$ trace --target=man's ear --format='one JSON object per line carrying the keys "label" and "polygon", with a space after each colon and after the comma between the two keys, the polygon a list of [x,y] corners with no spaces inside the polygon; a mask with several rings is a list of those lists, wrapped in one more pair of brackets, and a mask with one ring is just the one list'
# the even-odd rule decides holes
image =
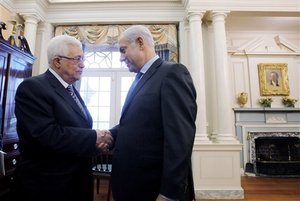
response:
{"label": "man's ear", "polygon": [[58,69],[60,68],[61,64],[60,59],[58,58],[54,58],[52,61],[54,67]]}
{"label": "man's ear", "polygon": [[138,37],[136,40],[138,45],[140,46],[138,47],[143,47],[144,45],[144,39],[142,37]]}

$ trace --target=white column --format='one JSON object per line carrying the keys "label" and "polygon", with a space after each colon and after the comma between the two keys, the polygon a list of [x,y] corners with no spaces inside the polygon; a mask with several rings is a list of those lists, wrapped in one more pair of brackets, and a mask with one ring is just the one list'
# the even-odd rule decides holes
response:
{"label": "white column", "polygon": [[[216,79],[214,55],[214,47],[213,49],[214,40],[212,24],[210,19],[205,19],[203,22],[205,26],[203,26],[203,38],[205,38],[205,40],[203,40],[205,49],[204,55],[205,61],[205,66],[206,88],[206,95],[207,107],[207,111],[210,111],[207,113],[207,117],[209,124],[208,130],[209,134],[209,137],[212,142],[216,142],[217,130],[217,111],[216,104],[217,106],[216,89]],[[207,17],[209,17],[208,14]]]}
{"label": "white column", "polygon": [[206,104],[205,79],[204,64],[203,50],[202,27],[202,18],[205,12],[191,12],[188,16],[190,31],[189,40],[190,49],[189,49],[191,73],[196,90],[197,94],[197,103],[198,109],[196,122],[196,126],[197,130],[196,131],[195,144],[204,143],[211,143],[208,137],[207,129]]}
{"label": "white column", "polygon": [[34,54],[35,50],[36,35],[37,29],[37,25],[40,20],[40,19],[37,15],[33,14],[21,14],[25,21],[24,37],[25,37],[28,43],[32,54]]}
{"label": "white column", "polygon": [[47,55],[47,47],[49,40],[53,37],[53,33],[54,27],[50,23],[44,22],[40,22],[38,26],[37,32],[36,43],[36,51],[35,55],[37,58],[36,62],[34,63],[33,70],[33,75],[37,75],[42,73],[46,71],[48,68],[49,67]]}
{"label": "white column", "polygon": [[189,52],[189,25],[187,20],[183,21],[182,20],[179,24],[179,37],[180,45],[178,45],[179,47],[179,52],[180,52],[183,54],[179,54],[179,59],[180,63],[184,64],[189,70],[191,69],[190,65],[189,56],[190,55]]}
{"label": "white column", "polygon": [[217,139],[218,142],[231,143],[238,143],[235,137],[233,125],[232,126],[233,120],[233,116],[231,96],[230,78],[229,73],[227,50],[226,42],[225,21],[225,17],[227,16],[226,12],[212,12],[212,23],[214,35],[214,47],[215,55],[214,53],[215,61],[216,83],[217,103],[216,108],[217,106],[217,126],[218,130]]}

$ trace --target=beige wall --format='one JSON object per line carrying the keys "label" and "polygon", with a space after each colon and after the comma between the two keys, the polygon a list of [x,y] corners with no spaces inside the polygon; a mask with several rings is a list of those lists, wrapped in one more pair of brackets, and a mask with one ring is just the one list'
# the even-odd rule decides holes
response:
{"label": "beige wall", "polygon": [[5,39],[8,39],[9,35],[10,36],[12,29],[13,26],[9,23],[8,22],[12,14],[11,12],[10,12],[5,8],[1,5],[0,6],[0,21],[5,22],[7,26],[6,27],[7,29],[2,31],[3,35]]}

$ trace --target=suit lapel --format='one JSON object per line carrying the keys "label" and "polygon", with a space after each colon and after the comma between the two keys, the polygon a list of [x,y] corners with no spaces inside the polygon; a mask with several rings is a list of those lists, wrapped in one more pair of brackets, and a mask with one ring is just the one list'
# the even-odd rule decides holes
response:
{"label": "suit lapel", "polygon": [[75,92],[78,98],[82,104],[87,114],[87,119],[80,109],[76,103],[65,88],[63,86],[52,73],[48,70],[46,72],[46,75],[51,85],[54,89],[56,93],[64,99],[67,103],[67,104],[71,105],[72,109],[83,118],[89,122],[90,125],[92,121],[92,120],[91,116],[89,112],[86,108],[85,104],[84,104],[82,99],[76,89]]}
{"label": "suit lapel", "polygon": [[124,112],[125,114],[132,101],[135,97],[138,92],[140,91],[143,86],[154,74],[161,65],[163,61],[163,60],[159,58],[159,59],[156,60],[147,71],[140,80],[137,84],[132,93],[129,100],[128,99],[128,103],[124,109],[124,111],[122,115],[123,116]]}

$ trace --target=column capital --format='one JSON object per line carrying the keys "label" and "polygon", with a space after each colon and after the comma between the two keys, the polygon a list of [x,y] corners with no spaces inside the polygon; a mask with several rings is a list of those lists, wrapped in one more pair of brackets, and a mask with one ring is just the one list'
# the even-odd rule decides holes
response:
{"label": "column capital", "polygon": [[218,17],[222,17],[223,15],[224,20],[230,12],[231,11],[212,11],[211,10],[210,15],[212,18]]}
{"label": "column capital", "polygon": [[194,20],[198,20],[196,19],[201,20],[202,20],[203,16],[205,15],[206,11],[190,11],[186,12],[186,19],[189,21]]}
{"label": "column capital", "polygon": [[40,21],[42,20],[41,16],[37,15],[39,14],[33,13],[18,13],[24,18],[25,22],[36,24]]}
{"label": "column capital", "polygon": [[48,31],[46,30],[52,29],[52,25],[50,23],[41,21],[41,23],[40,21],[38,27],[37,31],[43,33],[44,31]]}
{"label": "column capital", "polygon": [[24,19],[25,20],[24,25],[25,23],[24,36],[27,40],[32,53],[36,52],[35,51],[35,43],[37,30],[38,22],[42,19],[41,16],[36,13],[19,13]]}

